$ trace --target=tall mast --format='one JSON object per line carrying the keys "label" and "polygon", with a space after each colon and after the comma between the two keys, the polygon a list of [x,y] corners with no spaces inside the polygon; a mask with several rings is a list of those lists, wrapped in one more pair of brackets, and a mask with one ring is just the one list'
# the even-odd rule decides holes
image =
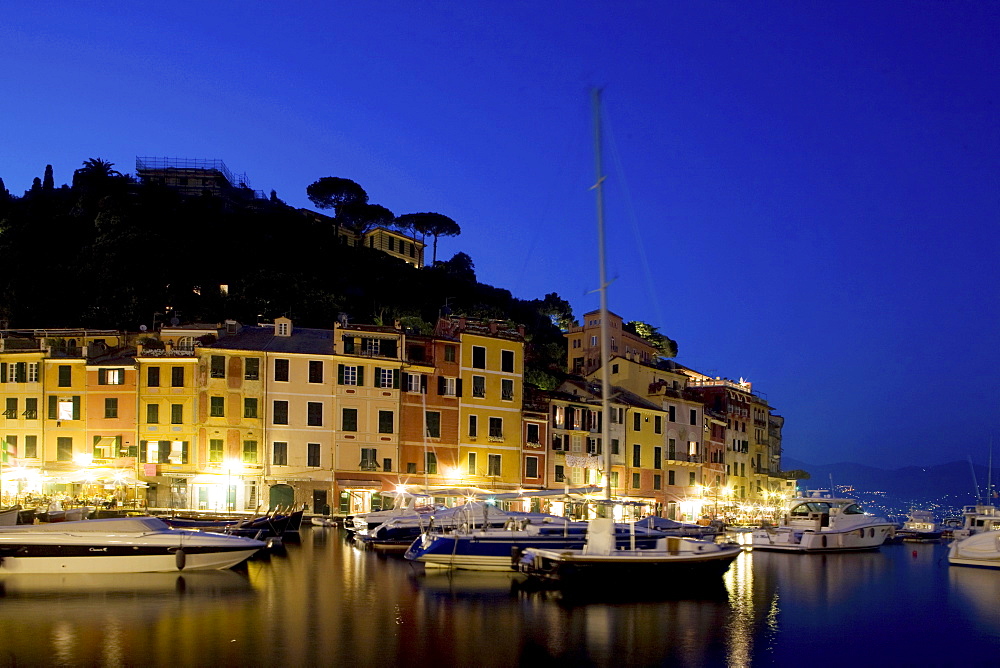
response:
{"label": "tall mast", "polygon": [[594,88],[592,94],[594,145],[596,182],[593,188],[596,193],[597,225],[599,256],[601,386],[602,423],[601,435],[604,459],[605,498],[610,500],[612,496],[611,477],[610,416],[610,394],[609,369],[610,349],[607,298],[607,286],[603,186],[604,177],[602,164],[601,139],[601,118],[600,89]]}

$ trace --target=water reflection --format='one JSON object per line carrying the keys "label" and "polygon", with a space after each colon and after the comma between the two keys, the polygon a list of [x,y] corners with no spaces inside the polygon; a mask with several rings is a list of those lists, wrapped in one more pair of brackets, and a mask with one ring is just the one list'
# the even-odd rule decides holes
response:
{"label": "water reflection", "polygon": [[301,544],[288,544],[286,554],[248,563],[244,571],[126,576],[29,576],[0,578],[0,637],[7,664],[132,665],[312,665],[505,666],[545,662],[549,665],[654,665],[707,666],[794,665],[808,657],[810,666],[887,663],[920,665],[935,657],[932,649],[901,641],[905,638],[948,638],[947,647],[962,646],[966,656],[975,657],[976,643],[994,648],[1000,640],[1000,624],[995,605],[1000,592],[1000,572],[948,568],[942,546],[888,547],[881,552],[838,555],[805,555],[759,552],[740,555],[722,580],[649,598],[628,595],[595,597],[583,592],[525,591],[517,574],[429,571],[397,557],[356,549],[336,529],[304,529]]}

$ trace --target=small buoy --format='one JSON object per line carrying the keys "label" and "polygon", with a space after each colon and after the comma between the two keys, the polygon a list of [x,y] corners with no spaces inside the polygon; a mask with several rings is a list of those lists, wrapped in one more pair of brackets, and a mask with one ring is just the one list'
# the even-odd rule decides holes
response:
{"label": "small buoy", "polygon": [[175,561],[177,569],[181,571],[185,568],[186,562],[186,555],[183,549],[179,548],[175,550]]}
{"label": "small buoy", "polygon": [[913,558],[915,558],[918,556],[918,552],[915,550],[914,549],[911,553]]}

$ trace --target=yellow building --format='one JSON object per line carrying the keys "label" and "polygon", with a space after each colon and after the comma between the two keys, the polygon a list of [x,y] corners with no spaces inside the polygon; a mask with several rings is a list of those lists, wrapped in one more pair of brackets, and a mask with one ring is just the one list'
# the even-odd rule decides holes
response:
{"label": "yellow building", "polygon": [[463,390],[459,405],[459,466],[461,471],[460,484],[496,489],[518,489],[521,481],[524,330],[498,321],[482,321],[463,318],[447,318],[439,321],[435,336],[458,341],[459,371]]}
{"label": "yellow building", "polygon": [[394,327],[336,323],[333,331],[334,375],[332,379],[336,410],[332,428],[335,436],[334,460],[336,509],[343,513],[366,512],[374,505],[379,507],[381,491],[395,490],[399,478],[401,406],[401,372],[406,345],[405,333]]}

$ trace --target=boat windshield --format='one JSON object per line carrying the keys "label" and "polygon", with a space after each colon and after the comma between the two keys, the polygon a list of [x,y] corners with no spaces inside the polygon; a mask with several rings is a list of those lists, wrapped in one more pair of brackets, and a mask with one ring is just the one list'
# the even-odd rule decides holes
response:
{"label": "boat windshield", "polygon": [[823,502],[807,502],[794,507],[791,511],[791,515],[798,516],[806,516],[812,513],[820,513],[829,514],[830,510],[830,504]]}
{"label": "boat windshield", "polygon": [[846,506],[840,513],[847,515],[856,514],[864,514],[863,510],[856,504],[853,503]]}

